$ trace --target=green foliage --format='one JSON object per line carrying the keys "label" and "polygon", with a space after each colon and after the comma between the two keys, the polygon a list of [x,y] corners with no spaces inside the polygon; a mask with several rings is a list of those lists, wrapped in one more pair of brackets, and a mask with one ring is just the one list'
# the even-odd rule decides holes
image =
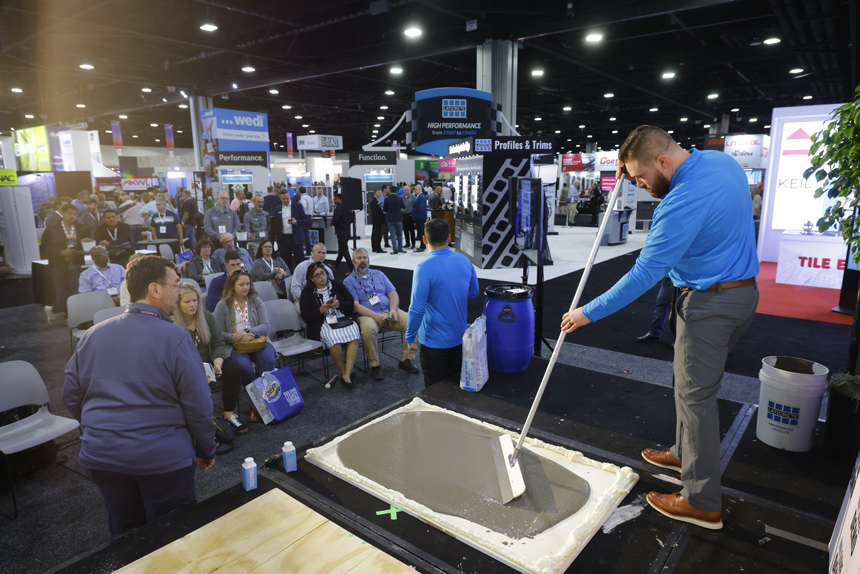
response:
{"label": "green foliage", "polygon": [[860,263],[860,219],[855,214],[855,210],[860,204],[860,85],[855,89],[855,100],[836,109],[831,114],[832,120],[819,132],[812,135],[811,158],[811,167],[804,172],[804,178],[814,177],[819,186],[814,193],[816,199],[826,194],[830,199],[838,199],[834,205],[826,209],[824,215],[817,223],[820,233],[834,227],[839,229],[847,244],[851,247],[855,262]]}

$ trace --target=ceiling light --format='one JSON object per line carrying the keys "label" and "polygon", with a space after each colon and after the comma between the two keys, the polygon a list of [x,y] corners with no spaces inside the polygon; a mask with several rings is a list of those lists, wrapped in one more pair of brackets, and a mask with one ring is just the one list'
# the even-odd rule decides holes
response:
{"label": "ceiling light", "polygon": [[34,115],[30,114],[26,114],[24,117],[27,119],[34,119]]}
{"label": "ceiling light", "polygon": [[156,123],[151,123],[151,125],[150,123],[151,127],[158,127],[158,124]]}
{"label": "ceiling light", "polygon": [[674,133],[674,130],[668,130],[667,133],[670,134]]}
{"label": "ceiling light", "polygon": [[733,112],[737,112],[740,111],[739,108],[733,108],[729,111]]}
{"label": "ceiling light", "polygon": [[140,90],[145,93],[150,93],[152,91],[151,88],[150,88],[145,87]]}
{"label": "ceiling light", "polygon": [[684,122],[688,121],[688,118],[687,117],[684,117],[680,118],[681,123],[682,122]]}
{"label": "ceiling light", "polygon": [[579,148],[580,146],[580,144],[576,144],[576,147]]}
{"label": "ceiling light", "polygon": [[383,120],[386,118],[383,116],[379,116],[378,115],[377,120]]}
{"label": "ceiling light", "polygon": [[304,128],[308,128],[309,126],[309,124],[302,124],[303,129]]}
{"label": "ceiling light", "polygon": [[606,98],[610,98],[614,97],[614,93],[610,93],[605,93],[604,96]]}
{"label": "ceiling light", "polygon": [[561,133],[561,131],[559,130],[555,130],[556,135],[557,134]]}
{"label": "ceiling light", "polygon": [[544,74],[543,70],[538,70],[540,69],[536,70],[532,70],[531,75],[534,76],[539,77],[544,75]]}
{"label": "ceiling light", "polygon": [[670,79],[675,77],[675,73],[673,72],[665,72],[662,74],[662,78],[665,79]]}
{"label": "ceiling light", "polygon": [[403,70],[402,69],[402,68],[397,67],[393,67],[390,69],[390,73],[393,74],[401,74]]}
{"label": "ceiling light", "polygon": [[11,88],[11,91],[14,93],[22,93],[22,89],[20,88]]}
{"label": "ceiling light", "polygon": [[126,119],[129,117],[126,115],[118,115],[119,119]]}
{"label": "ceiling light", "polygon": [[113,132],[110,130],[105,130],[105,133],[111,134]]}
{"label": "ceiling light", "polygon": [[374,127],[381,127],[381,124],[374,124]]}
{"label": "ceiling light", "polygon": [[160,142],[162,140],[158,139],[153,140],[156,142]]}
{"label": "ceiling light", "polygon": [[764,44],[771,45],[775,44],[780,43],[781,39],[774,37],[770,37],[772,38],[765,39],[763,42]]}
{"label": "ceiling light", "polygon": [[137,138],[140,136],[136,135],[132,135],[132,138]]}
{"label": "ceiling light", "polygon": [[610,116],[609,121],[616,121],[616,117],[611,117]]}
{"label": "ceiling light", "polygon": [[384,106],[380,106],[381,111],[382,110],[386,110],[389,109],[388,106],[382,105]]}
{"label": "ceiling light", "polygon": [[233,89],[237,89],[238,87],[236,83],[233,83],[232,85]]}
{"label": "ceiling light", "polygon": [[771,125],[769,124],[762,127],[765,129],[767,129],[771,128]]}
{"label": "ceiling light", "polygon": [[279,94],[279,91],[276,89],[270,89],[269,92],[270,94],[275,95]]}
{"label": "ceiling light", "polygon": [[594,136],[590,135],[587,135],[587,138],[591,138]]}
{"label": "ceiling light", "polygon": [[282,109],[288,110],[292,108],[292,106],[288,105],[282,105]]}
{"label": "ceiling light", "polygon": [[757,122],[757,118],[751,118],[750,117],[749,122]]}
{"label": "ceiling light", "polygon": [[798,74],[803,72],[804,70],[801,68],[794,68],[790,70],[789,73],[794,74]]}
{"label": "ceiling light", "polygon": [[603,35],[599,33],[591,33],[586,36],[586,41],[589,42],[594,43],[602,41]]}
{"label": "ceiling light", "polygon": [[185,104],[179,104],[178,108],[179,107],[181,109],[187,109],[189,106]]}
{"label": "ceiling light", "polygon": [[85,104],[76,104],[76,107],[79,108],[84,108],[86,107]]}
{"label": "ceiling light", "polygon": [[179,134],[183,133],[183,130],[177,130],[176,133],[181,133]]}
{"label": "ceiling light", "polygon": [[650,112],[654,112],[658,111],[658,108],[654,107],[653,107],[649,109]]}
{"label": "ceiling light", "polygon": [[385,95],[395,95],[395,92],[391,90],[387,90],[383,93],[385,93]]}
{"label": "ceiling light", "polygon": [[200,26],[199,28],[204,31],[211,32],[212,32],[218,29],[218,27],[214,24],[210,22],[209,23],[205,23]]}
{"label": "ceiling light", "polygon": [[567,140],[568,141],[572,141],[569,137]]}
{"label": "ceiling light", "polygon": [[618,133],[618,130],[612,130],[613,135],[614,134]]}
{"label": "ceiling light", "polygon": [[535,116],[534,121],[542,121],[542,118],[540,117],[536,117]]}
{"label": "ceiling light", "polygon": [[247,65],[243,67],[240,69],[244,72],[248,73],[255,72],[255,68],[249,65]]}
{"label": "ceiling light", "polygon": [[706,129],[711,127],[710,124],[706,124],[702,126],[704,127],[702,128],[706,128]]}
{"label": "ceiling light", "polygon": [[183,90],[180,91],[180,92],[183,97],[187,99],[188,97],[185,91]]}
{"label": "ceiling light", "polygon": [[565,106],[563,109],[563,111],[571,111],[572,109],[572,107],[570,106]]}
{"label": "ceiling light", "polygon": [[712,93],[707,96],[708,99],[716,99],[718,96],[718,94],[716,93]]}
{"label": "ceiling light", "polygon": [[583,124],[579,125],[578,127],[582,129],[583,128],[585,128],[585,125]]}
{"label": "ceiling light", "polygon": [[308,134],[309,133],[316,133],[315,130],[309,130]]}
{"label": "ceiling light", "polygon": [[404,30],[404,34],[408,37],[410,38],[414,38],[422,35],[422,31],[419,28],[415,27],[409,27]]}
{"label": "ceiling light", "polygon": [[807,95],[803,97],[804,100],[808,100],[812,99],[812,96],[811,95]]}
{"label": "ceiling light", "polygon": [[304,117],[300,115],[296,115],[295,118],[296,119],[301,119]]}
{"label": "ceiling light", "polygon": [[164,103],[167,103],[168,100],[166,98],[162,98]]}
{"label": "ceiling light", "polygon": [[80,63],[79,68],[86,70],[90,70],[94,69],[94,66],[90,64],[88,64],[84,63],[86,64],[81,64]]}

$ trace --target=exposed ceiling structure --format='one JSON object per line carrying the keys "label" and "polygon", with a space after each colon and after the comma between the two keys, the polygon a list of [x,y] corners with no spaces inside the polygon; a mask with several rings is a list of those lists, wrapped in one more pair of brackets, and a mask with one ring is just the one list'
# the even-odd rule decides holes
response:
{"label": "exposed ceiling structure", "polygon": [[[110,146],[110,122],[121,115],[125,145],[163,146],[165,123],[175,125],[177,147],[191,147],[190,113],[183,93],[211,96],[216,107],[267,112],[273,149],[280,149],[287,132],[343,134],[347,149],[357,149],[389,131],[419,90],[445,86],[476,87],[476,47],[489,38],[520,41],[517,121],[520,133],[554,135],[570,150],[594,141],[602,149],[616,148],[634,126],[647,122],[671,130],[681,143],[698,143],[727,113],[731,132],[767,133],[772,108],[851,101],[858,81],[857,42],[857,0],[722,0],[582,2],[534,1],[527,3],[455,0],[302,1],[284,0],[4,0],[0,6],[0,133],[7,136],[12,128],[85,122],[102,133],[102,143]],[[402,126],[391,137],[403,142],[406,134]],[[404,34],[412,26],[423,32],[415,38]],[[470,20],[477,20],[477,30],[465,31]],[[201,30],[203,24],[218,26],[214,31]],[[599,41],[586,40],[592,34],[602,35]]]}

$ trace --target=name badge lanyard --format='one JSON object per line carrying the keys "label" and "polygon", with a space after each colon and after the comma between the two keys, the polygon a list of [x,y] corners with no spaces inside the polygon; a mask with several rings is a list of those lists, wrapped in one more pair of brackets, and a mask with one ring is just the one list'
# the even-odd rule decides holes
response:
{"label": "name badge lanyard", "polygon": [[[326,322],[330,324],[337,322],[336,318],[344,316],[342,313],[332,307],[330,307],[327,313],[326,318]],[[321,305],[325,304],[328,299],[332,299],[333,295],[330,287],[327,286],[325,293],[316,292],[316,295],[320,304]]]}
{"label": "name badge lanyard", "polygon": [[264,258],[262,258],[263,262],[268,266],[270,267],[270,270],[273,274],[274,272],[274,261],[270,262],[266,261],[266,259]]}
{"label": "name badge lanyard", "polygon": [[240,307],[237,301],[234,299],[233,301],[235,310],[238,311],[240,317],[246,327],[250,327],[249,314],[249,306],[246,300],[246,306],[244,312]]}
{"label": "name badge lanyard", "polygon": [[63,224],[63,230],[65,235],[67,239],[67,247],[73,247],[76,243],[76,230],[75,225],[72,225],[70,231],[67,231],[65,224]]}
{"label": "name badge lanyard", "polygon": [[152,316],[169,323],[173,324],[172,318],[167,318],[157,313],[148,310],[136,308],[126,308],[125,313],[143,314]]}
{"label": "name badge lanyard", "polygon": [[[368,275],[371,279],[373,296],[368,295],[364,286],[360,278],[354,270],[353,273],[356,277],[358,283],[361,287],[368,301],[371,305],[375,305],[381,302],[380,301],[375,290],[375,282],[371,270],[368,270]],[[375,303],[371,300],[376,299]]]}
{"label": "name badge lanyard", "polygon": [[214,271],[212,271],[211,262],[209,261],[203,261],[203,274],[210,274]]}
{"label": "name badge lanyard", "polygon": [[117,239],[118,232],[118,228],[114,229],[113,233],[111,235],[111,231],[108,227],[107,230],[108,234],[111,239],[111,241],[116,241]]}
{"label": "name badge lanyard", "polygon": [[104,279],[108,282],[108,287],[112,286],[111,280],[112,274],[112,269],[108,266],[107,270],[108,272],[107,278],[97,266],[93,267],[97,273]]}

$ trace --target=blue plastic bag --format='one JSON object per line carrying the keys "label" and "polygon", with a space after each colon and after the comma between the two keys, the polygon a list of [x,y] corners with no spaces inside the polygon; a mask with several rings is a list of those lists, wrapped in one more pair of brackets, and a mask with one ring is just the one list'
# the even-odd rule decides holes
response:
{"label": "blue plastic bag", "polygon": [[263,422],[267,424],[275,420],[283,420],[299,413],[305,404],[298,387],[289,368],[285,367],[275,371],[267,372],[247,385],[246,389]]}

